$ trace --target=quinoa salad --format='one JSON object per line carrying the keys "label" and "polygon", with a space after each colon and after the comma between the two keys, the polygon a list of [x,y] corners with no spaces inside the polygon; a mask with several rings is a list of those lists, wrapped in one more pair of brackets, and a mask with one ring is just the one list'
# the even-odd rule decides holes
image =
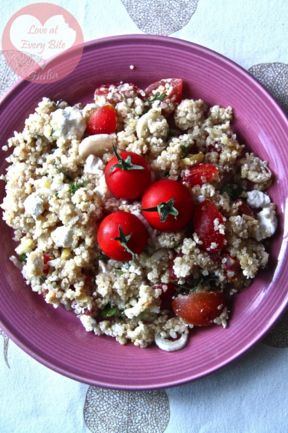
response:
{"label": "quinoa salad", "polygon": [[19,269],[28,285],[54,307],[64,306],[79,318],[86,331],[113,337],[121,344],[131,343],[143,348],[155,343],[161,350],[174,351],[184,347],[196,328],[219,325],[226,328],[236,294],[249,286],[258,273],[268,262],[267,239],[273,236],[277,227],[276,207],[266,191],[272,185],[273,177],[268,165],[239,141],[233,129],[233,111],[231,107],[209,106],[201,99],[185,98],[182,79],[163,79],[142,90],[130,83],[106,84],[98,87],[88,104],[69,105],[67,101],[43,98],[26,120],[23,131],[15,133],[2,148],[10,153],[7,157],[8,167],[1,178],[5,183],[6,194],[1,205],[5,222],[14,229],[15,252],[10,259]]}

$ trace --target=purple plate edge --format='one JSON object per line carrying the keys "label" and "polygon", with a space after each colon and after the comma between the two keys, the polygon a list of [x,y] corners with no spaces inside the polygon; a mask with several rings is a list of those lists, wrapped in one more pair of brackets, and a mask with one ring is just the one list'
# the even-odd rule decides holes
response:
{"label": "purple plate edge", "polygon": [[[125,390],[149,390],[162,389],[187,383],[201,378],[219,370],[246,353],[254,345],[261,340],[284,311],[288,303],[288,290],[286,296],[278,308],[273,314],[270,319],[257,335],[244,346],[228,358],[214,366],[192,376],[182,379],[168,381],[162,384],[148,385],[121,385],[110,382],[92,381],[74,372],[68,371],[61,367],[56,365],[49,361],[35,350],[31,349],[16,336],[17,332],[11,331],[0,318],[0,326],[4,331],[20,348],[34,359],[52,370],[78,382],[112,389]],[[246,81],[251,82],[256,87],[258,92],[262,94],[267,98],[284,122],[288,124],[288,119],[285,113],[279,104],[263,86],[246,70],[234,61],[219,53],[211,49],[195,43],[177,38],[171,37],[149,35],[127,34],[128,35],[111,36],[90,41],[84,43],[84,50],[88,50],[99,44],[114,42],[126,42],[130,39],[134,42],[148,40],[157,42],[161,42],[165,44],[170,43],[180,46],[191,47],[196,47],[201,52],[207,53],[213,56],[216,60],[220,60],[235,70],[243,76]],[[4,94],[0,101],[2,107],[9,103],[10,98],[14,96],[14,92],[18,90],[20,86],[28,86],[30,82],[21,78]],[[80,48],[77,46],[72,49],[51,59],[51,61],[56,61],[67,55],[72,55]]]}

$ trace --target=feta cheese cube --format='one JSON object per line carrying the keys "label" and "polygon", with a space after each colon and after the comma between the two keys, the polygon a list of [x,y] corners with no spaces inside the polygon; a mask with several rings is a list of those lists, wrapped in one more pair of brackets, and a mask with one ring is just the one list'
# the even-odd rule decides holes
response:
{"label": "feta cheese cube", "polygon": [[262,208],[270,204],[271,201],[269,196],[261,191],[257,190],[247,191],[247,201],[248,205],[252,208]]}
{"label": "feta cheese cube", "polygon": [[73,230],[69,227],[65,226],[61,226],[57,228],[51,233],[51,235],[52,239],[57,247],[69,248],[72,246],[73,238]]}
{"label": "feta cheese cube", "polygon": [[36,194],[35,192],[28,196],[24,202],[24,204],[25,212],[30,215],[36,218],[42,214],[44,210],[44,202],[41,197]]}

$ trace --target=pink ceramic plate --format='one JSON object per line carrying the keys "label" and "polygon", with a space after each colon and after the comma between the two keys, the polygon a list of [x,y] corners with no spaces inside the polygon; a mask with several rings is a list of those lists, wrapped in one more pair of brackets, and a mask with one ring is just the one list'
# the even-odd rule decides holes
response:
{"label": "pink ceramic plate", "polygon": [[[175,385],[201,377],[223,366],[244,352],[263,336],[280,314],[288,301],[287,286],[288,275],[287,258],[287,208],[288,184],[287,177],[288,155],[286,145],[288,134],[288,125],[286,117],[271,97],[249,74],[227,59],[205,48],[172,38],[148,36],[121,36],[94,41],[86,44],[81,61],[76,69],[62,81],[41,86],[23,81],[15,86],[2,102],[0,118],[1,145],[16,130],[21,129],[24,120],[44,95],[54,99],[65,99],[70,103],[92,100],[93,90],[99,83],[123,80],[142,86],[164,77],[180,77],[184,79],[187,95],[202,98],[212,104],[232,105],[236,116],[235,127],[247,144],[264,159],[268,161],[277,178],[270,192],[278,207],[280,222],[279,233],[273,244],[270,268],[257,277],[253,285],[237,297],[230,326],[225,330],[219,327],[195,332],[184,350],[172,353],[163,352],[155,347],[143,350],[133,346],[121,346],[113,340],[106,337],[96,337],[85,332],[77,318],[62,309],[55,310],[29,289],[24,283],[20,274],[8,259],[13,250],[12,233],[1,220],[2,251],[0,265],[1,272],[0,291],[0,324],[17,344],[32,356],[47,366],[74,379],[91,384],[126,389],[149,389]],[[71,55],[58,57],[59,68],[72,61]],[[2,172],[5,155],[1,152]],[[136,65],[134,70],[129,69],[130,64]],[[1,182],[1,195],[3,198],[3,182]]]}

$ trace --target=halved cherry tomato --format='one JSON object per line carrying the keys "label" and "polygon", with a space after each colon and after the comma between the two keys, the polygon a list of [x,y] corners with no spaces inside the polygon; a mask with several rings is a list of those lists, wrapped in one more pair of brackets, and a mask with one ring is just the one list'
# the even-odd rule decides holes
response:
{"label": "halved cherry tomato", "polygon": [[160,80],[151,84],[145,89],[145,93],[148,101],[151,103],[156,100],[163,102],[163,107],[161,106],[164,115],[168,115],[172,113],[175,109],[182,99],[183,87],[183,80],[176,78],[169,78]]}
{"label": "halved cherry tomato", "polygon": [[186,226],[191,218],[193,209],[193,203],[191,194],[186,186],[174,180],[166,179],[162,179],[152,184],[146,191],[143,196],[141,205],[143,214],[151,226],[161,231],[175,232],[180,230]]}
{"label": "halved cherry tomato", "polygon": [[163,100],[168,100],[172,102],[178,103],[182,100],[183,86],[183,80],[178,78],[169,78],[165,79],[162,79],[149,85],[145,90],[146,96],[154,96],[158,93],[160,95],[164,94],[165,98]]}
{"label": "halved cherry tomato", "polygon": [[225,301],[224,296],[221,292],[206,291],[208,292],[202,291],[204,292],[195,292],[188,295],[180,295],[172,300],[172,307],[175,315],[181,318],[186,321],[186,322],[195,326],[208,326],[212,324],[214,319],[215,319],[220,315],[223,310],[225,306]]}
{"label": "halved cherry tomato", "polygon": [[134,256],[134,254],[140,254],[146,245],[148,240],[148,233],[143,223],[134,215],[130,213],[122,211],[118,211],[110,214],[103,219],[99,226],[97,234],[97,241],[100,248],[107,256],[115,260],[124,261],[130,261]]}
{"label": "halved cherry tomato", "polygon": [[189,169],[185,170],[182,178],[183,182],[187,183],[191,187],[197,185],[201,185],[205,183],[211,183],[215,181],[219,176],[219,171],[217,167],[213,164],[207,163],[200,163],[193,166]]}
{"label": "halved cherry tomato", "polygon": [[212,253],[221,251],[224,245],[225,241],[225,235],[221,233],[217,230],[217,226],[216,221],[220,224],[224,224],[224,218],[223,216],[215,205],[215,204],[208,200],[205,200],[197,205],[194,210],[193,215],[193,221],[194,229],[198,236],[202,242],[201,247],[205,250]]}
{"label": "halved cherry tomato", "polygon": [[114,107],[110,105],[105,105],[100,107],[93,111],[89,118],[87,122],[86,132],[88,135],[99,134],[107,134],[114,133],[116,130],[117,119],[116,115],[116,111]]}
{"label": "halved cherry tomato", "polygon": [[120,152],[114,149],[115,156],[112,157],[105,168],[105,180],[110,191],[115,197],[129,200],[133,200],[141,196],[150,183],[151,179],[151,173],[145,158],[135,153],[126,151]]}

